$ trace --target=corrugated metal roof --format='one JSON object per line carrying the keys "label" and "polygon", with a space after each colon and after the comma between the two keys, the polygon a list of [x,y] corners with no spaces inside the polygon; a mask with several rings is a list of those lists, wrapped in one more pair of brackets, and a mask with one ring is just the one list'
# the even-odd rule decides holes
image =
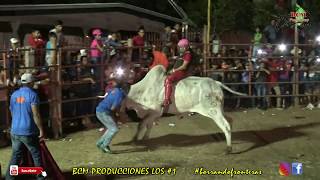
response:
{"label": "corrugated metal roof", "polygon": [[75,10],[88,10],[87,13],[93,12],[97,12],[101,11],[104,12],[105,10],[112,11],[119,11],[119,9],[126,10],[130,13],[135,12],[139,13],[145,17],[150,18],[155,18],[161,21],[162,20],[177,22],[183,22],[183,20],[181,19],[164,14],[143,8],[124,3],[76,3],[74,4],[44,4],[22,5],[0,5],[0,16],[11,16],[27,14],[34,13],[47,14],[56,12],[67,13],[75,13]]}

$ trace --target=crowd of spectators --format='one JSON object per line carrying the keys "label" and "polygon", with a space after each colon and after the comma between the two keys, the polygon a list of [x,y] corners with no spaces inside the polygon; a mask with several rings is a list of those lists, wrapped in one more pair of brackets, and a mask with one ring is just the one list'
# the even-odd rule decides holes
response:
{"label": "crowd of spectators", "polygon": [[[275,27],[275,22],[273,19],[270,24],[261,32],[258,26],[252,38],[252,48],[250,53],[250,47],[239,47],[223,45],[218,51],[213,46],[213,58],[209,60],[210,71],[209,76],[216,80],[222,81],[229,84],[233,89],[257,97],[249,99],[244,99],[236,98],[236,100],[227,100],[226,103],[238,107],[242,106],[249,107],[258,107],[264,109],[271,107],[282,109],[289,107],[293,104],[293,94],[294,70],[295,51],[298,55],[298,64],[299,94],[303,96],[300,98],[300,104],[308,104],[307,109],[312,109],[316,106],[320,108],[320,86],[319,82],[314,82],[320,80],[320,55],[319,51],[320,41],[314,41],[314,45],[310,46],[301,46],[295,50],[294,45],[288,45],[282,44],[282,40]],[[273,95],[278,97],[266,97],[266,95]],[[242,84],[237,84],[241,82]]]}
{"label": "crowd of spectators", "polygon": [[[183,36],[183,28],[178,24],[172,27],[167,25],[160,36],[161,48],[153,46],[153,43],[145,39],[145,30],[143,26],[139,27],[135,36],[127,40],[121,40],[118,32],[111,32],[105,35],[100,28],[91,30],[92,40],[90,46],[84,49],[79,49],[68,52],[63,51],[58,55],[56,49],[65,47],[67,43],[63,33],[63,21],[57,21],[48,33],[48,39],[43,39],[39,30],[35,29],[31,31],[26,44],[22,47],[18,38],[10,38],[10,47],[6,54],[6,71],[0,65],[0,85],[10,87],[11,91],[19,86],[19,77],[28,70],[38,77],[37,90],[42,101],[46,102],[51,98],[53,85],[49,83],[55,75],[54,69],[58,56],[60,56],[63,65],[72,65],[62,68],[62,78],[63,82],[62,95],[63,100],[94,97],[102,93],[107,85],[107,81],[114,73],[115,69],[121,67],[128,70],[126,74],[131,83],[136,82],[144,76],[153,58],[152,53],[156,48],[166,54],[171,64],[175,56],[179,55],[177,48],[177,43]],[[276,43],[280,43],[274,20],[262,30],[258,26],[252,37],[252,50],[246,47],[226,46],[213,46],[213,58],[209,60],[210,71],[209,76],[214,79],[226,83],[233,89],[257,97],[251,98],[240,98],[234,97],[226,100],[226,104],[237,107],[258,107],[264,109],[271,107],[282,109],[291,106],[293,102],[293,87],[290,83],[294,81],[294,50],[292,46],[288,46],[286,50],[282,50]],[[320,81],[319,60],[320,51],[318,45],[311,48],[299,47],[297,51],[299,55],[299,81],[303,81],[299,85],[299,93],[308,96],[299,98],[312,109],[316,104],[320,89],[319,84],[313,81]],[[63,117],[72,117],[93,114],[96,100],[92,98],[76,102],[63,103]],[[199,32],[196,37],[192,46],[193,58],[195,68],[194,75],[202,75],[201,71],[203,59],[203,48],[197,45],[201,40]],[[49,117],[48,104],[43,104],[41,111],[44,117]],[[279,97],[265,97],[272,94]],[[226,92],[227,97],[233,96]],[[134,47],[128,49],[124,47]],[[28,67],[38,67],[33,69]],[[6,105],[1,102],[1,106]]]}

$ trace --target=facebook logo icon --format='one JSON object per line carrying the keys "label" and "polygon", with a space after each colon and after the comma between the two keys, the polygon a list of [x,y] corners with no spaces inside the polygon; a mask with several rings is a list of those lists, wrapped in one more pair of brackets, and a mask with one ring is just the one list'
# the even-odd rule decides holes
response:
{"label": "facebook logo icon", "polygon": [[292,174],[295,175],[301,175],[302,173],[302,163],[292,163]]}

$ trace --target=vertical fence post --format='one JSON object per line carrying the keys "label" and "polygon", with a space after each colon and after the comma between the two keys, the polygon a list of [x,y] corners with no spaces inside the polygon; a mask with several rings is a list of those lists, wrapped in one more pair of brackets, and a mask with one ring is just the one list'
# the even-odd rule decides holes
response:
{"label": "vertical fence post", "polygon": [[[11,86],[7,86],[6,91],[6,96],[5,100],[6,99],[5,103],[6,111],[6,121],[5,119],[6,124],[5,128],[8,129],[10,126],[10,116],[9,107],[10,103],[9,103],[10,101],[9,96],[10,98],[9,94],[10,90],[9,87]],[[3,65],[4,69],[7,69],[4,72],[4,82],[6,85],[7,81],[6,83],[8,76],[8,70],[7,70],[8,68],[7,63],[8,65],[7,52],[6,50],[3,54]]]}
{"label": "vertical fence post", "polygon": [[102,56],[99,63],[99,66],[95,68],[97,68],[101,70],[99,71],[100,73],[100,91],[103,91],[104,87],[104,74],[103,76],[104,72],[104,68],[105,64],[104,57]]}
{"label": "vertical fence post", "polygon": [[[253,47],[252,49],[252,44],[250,44],[249,49],[248,55],[249,65],[250,70],[249,71],[248,89],[248,92],[249,96],[252,96],[252,71],[253,73],[252,69],[253,71],[252,56],[252,51]],[[252,102],[251,100],[250,102]]]}
{"label": "vertical fence post", "polygon": [[207,27],[208,26],[204,25],[203,32],[203,60],[204,58],[203,65],[203,71],[202,76],[207,76],[207,64],[208,56],[207,58],[208,54],[207,41]]}
{"label": "vertical fence post", "polygon": [[295,40],[294,49],[295,50],[294,53],[294,80],[293,87],[294,101],[294,105],[296,108],[299,104],[299,64],[298,45],[299,41],[298,36],[298,26],[296,22],[295,25],[295,32],[294,36]]}
{"label": "vertical fence post", "polygon": [[61,84],[62,80],[61,76],[62,70],[61,66],[62,64],[62,48],[60,48],[58,49],[57,64],[57,72],[56,76],[57,82],[56,96],[57,100],[56,102],[57,110],[57,117],[58,131],[60,136],[62,136],[63,132],[62,127],[62,82]]}

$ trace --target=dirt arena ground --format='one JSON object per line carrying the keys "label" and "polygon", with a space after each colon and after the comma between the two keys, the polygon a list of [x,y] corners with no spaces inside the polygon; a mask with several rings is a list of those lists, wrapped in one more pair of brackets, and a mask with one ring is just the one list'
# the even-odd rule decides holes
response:
{"label": "dirt arena ground", "polygon": [[[195,175],[195,169],[201,167],[208,170],[222,170],[229,169],[262,171],[262,175],[234,175],[233,179],[242,179],[246,180],[255,179],[319,179],[318,174],[320,167],[319,145],[320,133],[320,108],[311,111],[291,108],[283,111],[275,110],[261,111],[256,109],[225,113],[229,118],[233,119],[233,153],[229,155],[224,154],[226,146],[224,136],[213,121],[198,115],[191,116],[186,115],[181,119],[177,117],[167,117],[161,119],[158,126],[154,126],[150,140],[133,145],[129,142],[135,131],[138,123],[130,123],[123,125],[113,142],[112,147],[115,154],[104,154],[96,148],[95,143],[101,132],[95,129],[69,134],[64,140],[46,141],[47,145],[60,167],[66,174],[68,179],[139,179],[143,180],[156,179],[179,179],[183,180],[194,179],[231,179],[231,175]],[[155,167],[176,168],[176,174],[166,175],[151,175],[151,169],[149,175],[123,176],[71,176],[72,167]],[[299,176],[281,177],[278,170],[280,162],[303,162],[303,174]],[[0,149],[0,161],[3,175],[11,154],[11,147]],[[176,126],[168,126],[171,122]]]}

